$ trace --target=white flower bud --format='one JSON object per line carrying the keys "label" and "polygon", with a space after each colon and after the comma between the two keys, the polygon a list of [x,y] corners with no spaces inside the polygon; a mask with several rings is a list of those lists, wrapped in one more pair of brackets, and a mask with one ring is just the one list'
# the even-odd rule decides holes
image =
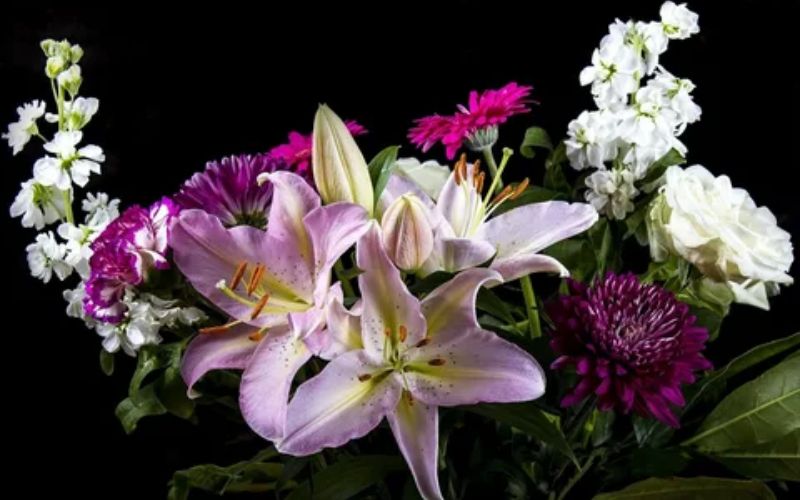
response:
{"label": "white flower bud", "polygon": [[397,267],[405,271],[413,271],[419,269],[428,258],[433,250],[434,238],[434,230],[428,208],[414,194],[406,194],[397,198],[387,209],[382,218],[383,241],[388,254]]}

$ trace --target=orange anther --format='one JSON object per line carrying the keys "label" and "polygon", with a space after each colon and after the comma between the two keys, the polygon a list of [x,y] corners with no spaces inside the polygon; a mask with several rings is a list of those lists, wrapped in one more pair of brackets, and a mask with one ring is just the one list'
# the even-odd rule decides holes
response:
{"label": "orange anther", "polygon": [[251,320],[255,319],[259,316],[266,305],[269,299],[270,295],[265,293],[259,300],[254,307],[251,313]]}
{"label": "orange anther", "polygon": [[247,263],[243,261],[237,267],[234,273],[230,283],[230,289],[235,290],[240,283],[242,279],[247,268]]}
{"label": "orange anther", "polygon": [[398,330],[399,336],[399,340],[404,343],[407,337],[408,333],[407,329],[405,325],[400,325]]}

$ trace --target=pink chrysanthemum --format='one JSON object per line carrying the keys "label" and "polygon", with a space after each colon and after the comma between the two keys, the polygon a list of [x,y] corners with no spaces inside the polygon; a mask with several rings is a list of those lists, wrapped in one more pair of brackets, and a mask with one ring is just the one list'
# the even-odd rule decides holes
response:
{"label": "pink chrysanthemum", "polygon": [[694,371],[711,369],[711,364],[702,354],[708,334],[706,329],[696,325],[687,305],[678,301],[672,293],[655,284],[643,284],[631,273],[619,275],[609,273],[589,287],[574,281],[569,282],[571,295],[562,296],[547,309],[555,327],[550,345],[559,356],[552,366],[556,370],[574,364],[579,380],[578,384],[562,401],[562,406],[572,406],[594,393],[598,398],[598,408],[605,411],[613,409],[626,414],[632,410],[640,416],[653,417],[673,427],[678,427],[679,423],[670,406],[683,406],[685,402],[680,385],[694,383]]}
{"label": "pink chrysanthemum", "polygon": [[[277,146],[273,148],[269,151],[269,155],[282,160],[286,162],[288,166],[301,176],[310,178],[310,163],[312,148],[312,134],[305,135],[293,130],[288,136],[288,143]],[[366,134],[367,130],[361,125],[352,119],[344,123],[352,135],[355,136]]]}
{"label": "pink chrysanthemum", "polygon": [[447,159],[453,159],[465,140],[469,140],[476,150],[493,144],[497,137],[496,127],[515,115],[529,112],[528,98],[533,87],[517,85],[514,81],[503,87],[482,92],[470,91],[468,106],[458,105],[458,113],[448,116],[434,115],[417,119],[414,126],[409,132],[408,137],[412,143],[426,152],[439,141],[445,146]]}

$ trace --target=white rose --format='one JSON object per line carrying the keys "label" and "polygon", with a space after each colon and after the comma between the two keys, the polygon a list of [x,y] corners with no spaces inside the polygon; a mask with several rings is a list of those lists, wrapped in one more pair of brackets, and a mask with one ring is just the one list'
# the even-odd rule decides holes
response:
{"label": "white rose", "polygon": [[775,294],[779,284],[789,285],[794,279],[787,273],[793,261],[793,250],[789,233],[778,227],[776,219],[768,208],[757,206],[745,189],[733,188],[727,176],[715,177],[702,166],[696,165],[685,169],[673,165],[667,171],[661,193],[651,206],[647,219],[647,225],[652,257],[657,261],[663,260],[670,254],[676,254],[689,261],[705,275],[717,281],[728,283],[738,302],[769,309],[767,296]]}

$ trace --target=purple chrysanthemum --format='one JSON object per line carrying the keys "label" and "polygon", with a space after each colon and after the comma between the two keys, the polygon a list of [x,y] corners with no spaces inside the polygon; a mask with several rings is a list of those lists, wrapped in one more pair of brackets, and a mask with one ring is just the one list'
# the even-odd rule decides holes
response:
{"label": "purple chrysanthemum", "polygon": [[225,226],[248,225],[263,228],[266,224],[268,211],[272,197],[272,187],[268,184],[259,186],[256,179],[259,174],[279,170],[290,170],[289,165],[286,161],[269,154],[227,156],[218,162],[214,161],[208,162],[204,171],[194,174],[182,187],[180,191],[175,197],[176,202],[183,208],[199,208],[217,217]]}
{"label": "purple chrysanthemum", "polygon": [[164,269],[170,266],[166,258],[169,222],[181,209],[170,199],[166,196],[146,209],[137,205],[132,206],[111,222],[92,244],[93,255],[90,259],[90,276],[85,285],[84,309],[87,315],[101,321],[117,324],[123,317],[127,307],[122,302],[127,287],[141,284],[150,268]]}
{"label": "purple chrysanthemum", "polygon": [[651,416],[675,428],[679,423],[670,406],[683,406],[685,402],[680,385],[695,382],[694,371],[711,369],[711,364],[702,354],[708,335],[707,329],[696,325],[687,305],[678,301],[672,293],[655,284],[643,284],[631,273],[619,275],[609,273],[589,287],[574,281],[569,282],[571,294],[561,297],[547,308],[555,327],[550,345],[559,356],[552,366],[555,370],[574,364],[579,378],[578,384],[562,401],[563,406],[573,405],[594,393],[598,398],[598,408],[605,411],[613,409],[625,413],[632,411],[641,416]]}

